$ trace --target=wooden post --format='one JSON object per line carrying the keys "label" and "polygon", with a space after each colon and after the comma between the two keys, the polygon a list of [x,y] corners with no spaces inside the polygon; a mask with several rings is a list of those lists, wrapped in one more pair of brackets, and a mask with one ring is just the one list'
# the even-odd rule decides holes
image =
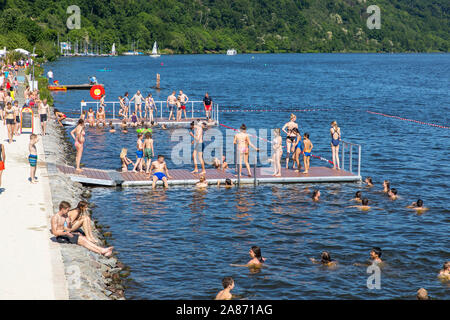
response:
{"label": "wooden post", "polygon": [[157,73],[156,76],[156,89],[160,89],[160,74]]}

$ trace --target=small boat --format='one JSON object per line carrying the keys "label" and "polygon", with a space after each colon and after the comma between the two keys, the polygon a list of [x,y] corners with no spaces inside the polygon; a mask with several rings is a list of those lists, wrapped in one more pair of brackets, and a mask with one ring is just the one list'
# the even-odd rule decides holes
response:
{"label": "small boat", "polygon": [[236,55],[237,53],[237,52],[234,48],[232,49],[228,49],[226,54],[230,56]]}
{"label": "small boat", "polygon": [[[78,84],[80,85],[54,85],[48,86],[48,89],[52,91],[58,91],[77,90],[89,90],[95,85],[97,85],[97,84]],[[98,84],[99,85],[102,86],[104,86],[102,84]]]}
{"label": "small boat", "polygon": [[49,84],[48,89],[51,91],[67,91],[67,87],[63,86],[50,86]]}
{"label": "small boat", "polygon": [[157,43],[155,40],[153,47],[152,52],[150,56],[150,57],[155,58],[161,57],[160,56],[160,54],[158,54],[158,48]]}
{"label": "small boat", "polygon": [[111,54],[109,55],[113,56],[116,56],[117,55],[115,47],[115,43],[113,43],[111,50]]}

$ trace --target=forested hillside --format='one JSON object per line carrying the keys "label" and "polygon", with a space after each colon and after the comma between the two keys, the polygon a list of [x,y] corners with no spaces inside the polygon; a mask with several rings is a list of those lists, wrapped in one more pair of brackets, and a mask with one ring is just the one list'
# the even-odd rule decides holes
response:
{"label": "forested hillside", "polygon": [[[30,50],[36,44],[37,53],[44,54],[51,60],[57,55],[56,45],[58,38],[62,41],[85,41],[109,49],[114,42],[120,51],[129,50],[133,41],[143,51],[150,49],[154,40],[158,41],[160,48],[167,53],[191,53],[220,52],[233,47],[242,52],[426,52],[435,51],[448,52],[450,43],[449,0],[227,0],[61,0],[0,0],[0,47],[20,47]],[[66,12],[68,5],[78,5],[81,9],[81,29],[69,30],[65,23],[69,16]],[[377,4],[381,9],[381,29],[367,29],[366,22],[368,17],[367,6]]]}

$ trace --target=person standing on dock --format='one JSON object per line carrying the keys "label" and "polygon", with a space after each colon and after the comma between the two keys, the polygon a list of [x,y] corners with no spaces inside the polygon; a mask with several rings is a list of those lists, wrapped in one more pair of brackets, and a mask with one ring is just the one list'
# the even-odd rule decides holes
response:
{"label": "person standing on dock", "polygon": [[202,170],[201,174],[205,174],[206,173],[204,160],[203,158],[204,144],[203,139],[204,125],[199,120],[195,126],[194,127],[194,136],[193,134],[194,140],[194,148],[193,152],[194,170],[190,173],[198,173],[197,160],[197,155],[202,168]]}
{"label": "person standing on dock", "polygon": [[333,168],[339,170],[340,170],[339,153],[339,146],[341,139],[341,131],[336,121],[332,121],[330,130],[331,138],[331,142],[332,156]]}
{"label": "person standing on dock", "polygon": [[207,91],[205,94],[205,97],[203,98],[203,102],[205,110],[206,118],[209,119],[211,118],[212,102],[213,104],[212,99],[209,95]]}
{"label": "person standing on dock", "polygon": [[145,112],[144,116],[147,120],[148,118],[150,122],[154,121],[154,117],[153,113],[156,108],[156,107],[152,94],[148,94],[148,95],[145,99]]}
{"label": "person standing on dock", "polygon": [[169,116],[168,120],[170,121],[172,116],[173,116],[173,120],[177,120],[175,118],[174,111],[176,107],[177,101],[177,97],[175,96],[176,92],[174,90],[170,96],[168,96],[166,103],[169,110]]}
{"label": "person standing on dock", "polygon": [[309,133],[305,133],[304,136],[303,142],[304,146],[304,157],[303,155],[304,160],[304,164],[305,170],[301,173],[305,174],[308,174],[310,166],[310,164],[311,152],[313,148],[313,144],[312,143],[309,139]]}
{"label": "person standing on dock", "polygon": [[76,171],[81,173],[82,169],[80,167],[81,160],[83,152],[84,145],[85,139],[85,128],[84,121],[83,119],[79,119],[76,128],[72,130],[70,134],[75,141],[75,147],[77,151],[76,156]]}
{"label": "person standing on dock", "polygon": [[135,111],[136,115],[139,115],[139,120],[143,119],[142,118],[142,102],[144,99],[139,89],[134,96],[130,99],[130,104],[134,99],[135,103]]}
{"label": "person standing on dock", "polygon": [[256,150],[254,151],[259,151],[259,149],[252,144],[249,137],[248,133],[246,133],[246,125],[242,124],[240,128],[240,132],[235,135],[233,144],[237,145],[237,149],[239,160],[239,173],[238,171],[239,176],[241,176],[242,170],[242,160],[244,160],[248,172],[248,176],[251,177],[251,171],[249,163],[249,146]]}
{"label": "person standing on dock", "polygon": [[49,70],[47,73],[48,82],[50,85],[53,84],[53,78],[54,76],[52,70]]}
{"label": "person standing on dock", "polygon": [[179,93],[179,97],[181,105],[181,109],[184,113],[185,120],[186,118],[187,120],[186,111],[186,105],[189,101],[189,99],[187,95],[182,92],[184,91],[180,90]]}
{"label": "person standing on dock", "polygon": [[293,113],[290,116],[290,121],[288,122],[282,127],[282,131],[287,134],[286,141],[286,147],[287,151],[286,162],[286,169],[288,169],[290,155],[291,151],[293,153],[295,152],[294,145],[296,139],[296,135],[294,131],[293,130],[294,128],[298,129],[298,125],[296,122],[296,117]]}

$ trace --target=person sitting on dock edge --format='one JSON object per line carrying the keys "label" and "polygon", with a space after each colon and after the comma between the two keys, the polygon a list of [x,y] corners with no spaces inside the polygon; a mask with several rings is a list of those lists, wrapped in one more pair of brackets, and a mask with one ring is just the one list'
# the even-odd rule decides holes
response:
{"label": "person sitting on dock edge", "polygon": [[152,172],[154,171],[152,179],[152,186],[155,190],[156,186],[156,182],[159,180],[163,181],[164,187],[167,188],[168,184],[167,179],[170,179],[171,177],[169,174],[169,172],[163,155],[158,155],[157,160],[152,162],[152,164],[150,170]]}

